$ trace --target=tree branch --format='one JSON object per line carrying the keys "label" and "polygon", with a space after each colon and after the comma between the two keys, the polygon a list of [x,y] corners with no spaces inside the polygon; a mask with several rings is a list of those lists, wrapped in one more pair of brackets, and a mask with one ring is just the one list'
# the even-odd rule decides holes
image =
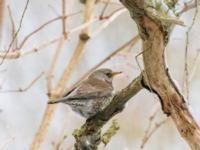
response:
{"label": "tree branch", "polygon": [[93,117],[87,120],[85,124],[82,126],[80,130],[75,130],[74,135],[74,136],[76,139],[75,149],[78,150],[82,149],[89,150],[95,150],[101,141],[100,138],[101,129],[106,122],[116,114],[120,112],[124,109],[124,106],[129,99],[135,95],[143,88],[141,83],[142,79],[142,74],[141,74],[133,80],[128,86],[115,94],[112,101],[104,110]]}
{"label": "tree branch", "polygon": [[189,3],[185,3],[184,7],[178,12],[177,11],[176,15],[179,16],[186,12],[190,10],[198,7],[197,1],[195,0]]}
{"label": "tree branch", "polygon": [[30,0],[27,0],[24,8],[20,19],[20,22],[15,34],[14,35],[9,45],[7,50],[6,50],[5,54],[2,59],[0,63],[0,65],[2,65],[4,61],[12,46],[17,38],[18,35],[22,26],[22,24],[25,14],[27,10],[28,6]]}
{"label": "tree branch", "polygon": [[14,93],[21,92],[25,92],[31,88],[44,74],[44,72],[41,72],[38,76],[31,81],[26,87],[23,88],[19,87],[21,88],[14,90],[4,90],[0,91],[0,93]]}
{"label": "tree branch", "polygon": [[0,38],[3,38],[1,37],[2,35],[2,29],[3,23],[4,13],[5,1],[4,0],[0,0]]}
{"label": "tree branch", "polygon": [[167,25],[160,20],[155,19],[151,17],[151,15],[146,9],[146,5],[147,7],[146,1],[142,0],[120,0],[129,11],[134,21],[137,23],[140,34],[143,41],[143,58],[145,70],[144,73],[144,86],[152,92],[154,92],[160,99],[163,111],[169,116],[171,116],[178,130],[181,135],[187,142],[193,150],[200,150],[200,131],[198,126],[196,122],[192,116],[187,106],[183,97],[177,88],[171,77],[165,62],[165,54],[164,54],[166,43],[167,45],[169,37],[172,27],[173,29],[173,22],[170,24],[169,22]]}

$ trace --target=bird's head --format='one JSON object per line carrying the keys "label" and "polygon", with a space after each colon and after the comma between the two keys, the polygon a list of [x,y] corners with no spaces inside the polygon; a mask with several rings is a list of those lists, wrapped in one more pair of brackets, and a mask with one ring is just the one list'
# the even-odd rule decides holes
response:
{"label": "bird's head", "polygon": [[110,69],[104,68],[102,69],[97,70],[90,75],[90,78],[95,78],[101,80],[103,80],[107,82],[111,83],[113,79],[113,77],[123,72],[115,72]]}

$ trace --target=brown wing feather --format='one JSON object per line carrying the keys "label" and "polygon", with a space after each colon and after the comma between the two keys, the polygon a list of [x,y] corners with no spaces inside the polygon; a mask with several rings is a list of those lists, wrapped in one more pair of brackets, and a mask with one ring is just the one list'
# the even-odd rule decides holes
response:
{"label": "brown wing feather", "polygon": [[112,84],[110,84],[104,81],[96,79],[89,79],[88,81],[88,79],[84,81],[68,95],[65,96],[66,98],[70,100],[75,99],[88,99],[92,98],[101,97],[110,96],[112,92],[113,89]]}

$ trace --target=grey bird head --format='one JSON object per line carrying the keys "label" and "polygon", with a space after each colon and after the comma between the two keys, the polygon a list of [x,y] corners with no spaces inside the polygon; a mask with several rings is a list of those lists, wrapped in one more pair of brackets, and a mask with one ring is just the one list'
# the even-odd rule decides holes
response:
{"label": "grey bird head", "polygon": [[108,82],[108,83],[112,83],[113,77],[116,75],[120,74],[122,72],[114,72],[110,69],[107,69],[103,68],[105,69],[100,69],[92,73],[88,78],[92,78],[91,79],[93,78]]}

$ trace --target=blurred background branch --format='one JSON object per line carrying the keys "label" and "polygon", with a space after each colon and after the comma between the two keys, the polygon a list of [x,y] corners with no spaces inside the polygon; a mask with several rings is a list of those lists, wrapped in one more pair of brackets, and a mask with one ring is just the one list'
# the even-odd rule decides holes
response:
{"label": "blurred background branch", "polygon": [[[88,34],[89,30],[87,27],[85,28],[83,28],[80,34],[79,39],[77,45],[74,50],[70,60],[63,72],[54,89],[48,93],[50,101],[52,99],[53,99],[57,98],[62,95],[65,85],[65,83],[69,80],[73,70],[77,63],[86,43],[89,38]],[[36,131],[36,134],[30,147],[30,150],[37,150],[40,146],[41,143],[45,137],[45,135],[47,131],[47,129],[51,121],[53,112],[54,112],[56,107],[55,106],[47,105],[47,107],[44,113],[42,120],[38,129],[38,131]],[[92,12],[95,4],[95,0],[91,0],[86,2],[85,7],[83,23],[84,23],[88,22],[91,18]],[[55,54],[56,56],[59,51],[58,50]],[[56,63],[56,60],[55,62],[53,58],[53,63]],[[60,47],[57,48],[61,48],[61,44],[63,43],[60,43]],[[65,9],[67,7],[61,7]],[[48,80],[52,79],[50,78],[48,78]],[[47,81],[47,82],[51,82],[52,81]],[[54,66],[52,63],[52,67]],[[63,3],[66,4],[67,2]],[[49,89],[51,89],[50,86]]]}

